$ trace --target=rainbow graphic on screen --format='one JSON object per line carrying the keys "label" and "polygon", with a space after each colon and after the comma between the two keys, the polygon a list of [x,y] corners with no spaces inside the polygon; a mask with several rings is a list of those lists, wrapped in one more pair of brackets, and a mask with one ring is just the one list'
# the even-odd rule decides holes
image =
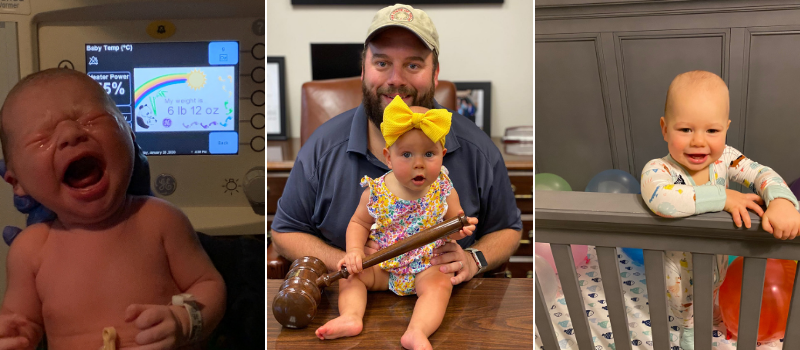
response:
{"label": "rainbow graphic on screen", "polygon": [[190,73],[180,73],[176,74],[170,74],[164,75],[151,79],[135,89],[134,96],[134,109],[146,96],[159,89],[171,85],[186,83]]}

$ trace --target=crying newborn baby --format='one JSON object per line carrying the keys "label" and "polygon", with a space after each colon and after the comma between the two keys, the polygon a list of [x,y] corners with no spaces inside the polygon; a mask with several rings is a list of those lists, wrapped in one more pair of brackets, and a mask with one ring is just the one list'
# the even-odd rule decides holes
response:
{"label": "crying newborn baby", "polygon": [[58,215],[54,221],[32,225],[21,232],[11,245],[7,261],[8,287],[0,311],[0,349],[35,348],[46,330],[48,349],[97,349],[103,346],[102,332],[105,327],[114,327],[117,335],[116,346],[121,348],[152,344],[154,348],[169,349],[196,344],[212,332],[223,316],[225,305],[225,284],[203,249],[187,217],[176,207],[158,198],[126,194],[134,164],[134,134],[111,99],[95,81],[83,73],[67,69],[50,69],[27,76],[12,89],[0,111],[0,140],[7,169],[4,179],[13,186],[14,195],[31,197]]}

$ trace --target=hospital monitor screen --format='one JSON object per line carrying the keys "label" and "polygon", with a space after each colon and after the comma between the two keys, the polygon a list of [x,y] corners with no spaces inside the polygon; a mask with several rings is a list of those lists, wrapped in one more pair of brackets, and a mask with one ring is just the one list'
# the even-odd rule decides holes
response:
{"label": "hospital monitor screen", "polygon": [[106,43],[86,44],[86,73],[98,82],[112,98],[135,134],[137,142],[147,156],[176,155],[234,155],[239,153],[238,87],[239,55],[238,41],[215,41],[211,42],[137,43]]}

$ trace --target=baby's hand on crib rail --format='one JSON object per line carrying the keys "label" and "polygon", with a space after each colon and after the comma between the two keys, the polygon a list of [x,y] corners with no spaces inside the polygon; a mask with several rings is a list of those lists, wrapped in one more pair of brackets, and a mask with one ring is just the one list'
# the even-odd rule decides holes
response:
{"label": "baby's hand on crib rail", "polygon": [[43,337],[43,331],[41,327],[35,323],[27,320],[25,317],[17,314],[5,314],[0,316],[0,350],[33,350],[38,344],[34,343]]}
{"label": "baby's hand on crib rail", "polygon": [[763,216],[764,210],[758,205],[763,203],[763,199],[756,194],[746,194],[730,189],[726,189],[726,201],[723,209],[731,213],[734,222],[737,227],[741,228],[743,221],[746,228],[751,228],[751,223],[748,211],[750,209],[760,216]]}
{"label": "baby's hand on crib rail", "polygon": [[762,227],[768,232],[772,234],[775,238],[784,240],[789,239],[794,239],[798,234],[800,230],[800,215],[791,202],[783,198],[777,198],[771,201],[766,211],[762,217]]}
{"label": "baby's hand on crib rail", "polygon": [[[465,237],[472,235],[476,228],[477,222],[478,224],[478,219],[473,217],[467,217],[467,221],[471,224],[463,227],[459,232],[454,233],[447,237],[448,240],[459,240]],[[464,215],[463,210],[460,210],[458,215]]]}
{"label": "baby's hand on crib rail", "polygon": [[365,256],[363,249],[354,249],[347,252],[344,258],[340,260],[337,264],[340,269],[344,266],[346,266],[349,273],[351,274],[355,274],[363,272],[362,263]]}

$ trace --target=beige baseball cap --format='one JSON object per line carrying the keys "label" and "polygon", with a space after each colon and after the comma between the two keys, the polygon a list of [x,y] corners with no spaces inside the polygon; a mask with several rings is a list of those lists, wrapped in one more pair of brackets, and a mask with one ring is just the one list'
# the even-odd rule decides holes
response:
{"label": "beige baseball cap", "polygon": [[372,23],[369,28],[367,37],[365,41],[365,46],[375,34],[385,28],[392,26],[396,26],[406,28],[414,33],[433,51],[438,55],[439,53],[439,40],[438,33],[432,21],[423,10],[415,9],[411,6],[402,4],[394,4],[396,5],[386,7],[378,11],[374,17]]}

